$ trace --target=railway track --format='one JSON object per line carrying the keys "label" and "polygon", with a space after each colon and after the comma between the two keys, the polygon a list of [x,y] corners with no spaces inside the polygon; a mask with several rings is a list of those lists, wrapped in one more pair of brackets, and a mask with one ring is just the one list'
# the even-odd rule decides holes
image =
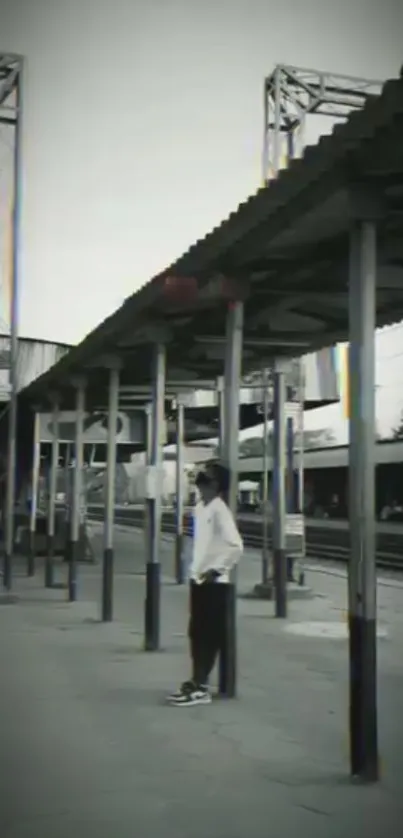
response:
{"label": "railway track", "polygon": [[[312,526],[308,523],[306,527],[306,553],[308,558],[324,560],[331,562],[347,563],[349,554],[349,528],[332,527],[330,523],[325,527]],[[377,566],[384,569],[398,571],[403,571],[403,532],[377,531]],[[245,545],[254,548],[260,548],[262,544],[261,523],[260,519],[244,518],[240,516],[238,523]],[[143,509],[121,508],[116,510],[115,517],[116,523],[142,528],[144,517]],[[175,533],[175,517],[173,512],[163,512],[162,523],[162,528],[165,533]],[[101,507],[89,506],[88,511],[88,518],[94,520],[102,520],[104,515]]]}

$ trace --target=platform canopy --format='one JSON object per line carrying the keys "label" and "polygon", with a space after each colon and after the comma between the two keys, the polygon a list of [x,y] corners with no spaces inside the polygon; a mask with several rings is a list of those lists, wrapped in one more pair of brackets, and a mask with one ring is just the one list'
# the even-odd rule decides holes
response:
{"label": "platform canopy", "polygon": [[94,405],[107,403],[107,358],[116,354],[124,358],[121,386],[138,387],[138,396],[150,386],[155,342],[167,344],[167,380],[174,391],[190,382],[214,382],[223,372],[227,309],[235,299],[244,299],[244,372],[257,369],[275,357],[297,357],[348,338],[348,291],[349,233],[359,202],[377,216],[378,258],[377,295],[377,325],[383,326],[403,319],[403,79],[387,81],[379,97],[369,97],[362,111],[354,112],[344,124],[337,125],[330,136],[323,137],[317,146],[307,147],[302,158],[291,162],[289,168],[238,207],[227,220],[194,245],[173,264],[125,301],[123,305],[48,371],[24,391],[25,398],[38,405],[45,404],[52,389],[63,393],[63,407],[73,407],[72,375],[88,374],[89,398]]}

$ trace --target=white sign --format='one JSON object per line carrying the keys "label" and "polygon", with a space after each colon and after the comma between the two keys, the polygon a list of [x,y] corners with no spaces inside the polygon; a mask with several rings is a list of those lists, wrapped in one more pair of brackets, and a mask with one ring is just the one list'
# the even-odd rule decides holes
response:
{"label": "white sign", "polygon": [[[145,445],[145,421],[144,412],[139,410],[119,411],[117,420],[116,431],[117,443]],[[84,421],[84,444],[106,444],[108,433],[108,411],[95,411],[91,413],[86,413]],[[59,413],[58,436],[60,442],[74,442],[76,424],[74,411],[63,411]],[[53,418],[51,413],[41,413],[40,418],[40,441],[44,443],[52,441],[53,425]]]}
{"label": "white sign", "polygon": [[159,479],[159,469],[155,465],[151,465],[146,467],[145,474],[145,495],[147,499],[151,500],[155,500],[157,496],[157,490]]}
{"label": "white sign", "polygon": [[[180,404],[185,408],[193,407],[198,405],[194,405],[196,393],[194,390],[190,392],[182,393],[172,400],[172,408],[177,410],[178,405]],[[216,395],[213,391],[212,396]]]}
{"label": "white sign", "polygon": [[160,437],[159,443],[161,447],[167,445],[168,431],[168,424],[165,418],[162,423]]}
{"label": "white sign", "polygon": [[286,535],[295,536],[299,536],[303,537],[304,533],[304,516],[300,514],[286,514]]}
{"label": "white sign", "polygon": [[[0,379],[0,402],[7,401],[9,401],[11,393],[11,386],[9,381],[10,380],[6,381]],[[0,371],[3,372],[5,371]]]}
{"label": "white sign", "polygon": [[285,406],[285,415],[287,419],[295,419],[299,418],[301,411],[301,407],[299,402],[287,402]]}

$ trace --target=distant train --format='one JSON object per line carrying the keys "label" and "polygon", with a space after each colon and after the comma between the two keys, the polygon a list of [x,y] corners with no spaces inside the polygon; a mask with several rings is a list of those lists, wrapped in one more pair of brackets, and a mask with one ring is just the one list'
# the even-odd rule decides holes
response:
{"label": "distant train", "polygon": [[[304,475],[305,515],[315,517],[324,517],[344,519],[348,517],[348,469],[349,451],[348,446],[335,446],[306,451],[304,455]],[[403,440],[376,442],[376,515],[380,520],[403,521]],[[240,460],[239,467],[241,478],[261,481],[263,469],[262,458],[246,458]],[[269,472],[273,468],[269,459]]]}

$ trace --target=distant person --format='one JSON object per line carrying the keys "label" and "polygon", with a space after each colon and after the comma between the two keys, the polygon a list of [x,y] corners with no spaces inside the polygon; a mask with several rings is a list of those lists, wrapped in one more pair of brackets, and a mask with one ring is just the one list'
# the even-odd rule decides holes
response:
{"label": "distant person", "polygon": [[243,551],[243,544],[233,516],[225,500],[229,489],[229,471],[220,464],[212,464],[198,474],[195,483],[201,498],[195,509],[193,547],[193,552],[190,567],[190,612],[189,633],[192,668],[192,679],[185,682],[178,691],[169,696],[168,701],[177,706],[185,706],[211,703],[211,695],[208,684],[217,656],[225,638],[226,612],[231,569],[238,563]]}
{"label": "distant person", "polygon": [[395,499],[391,503],[386,505],[383,509],[381,513],[381,520],[388,521],[392,519],[399,520],[401,519],[402,511],[402,507],[400,503]]}
{"label": "distant person", "polygon": [[393,510],[393,508],[391,504],[387,502],[383,508],[382,508],[380,516],[381,521],[387,521],[389,518]]}
{"label": "distant person", "polygon": [[335,518],[339,517],[340,513],[340,502],[339,495],[337,494],[333,494],[331,499],[329,508],[328,512],[330,517]]}

